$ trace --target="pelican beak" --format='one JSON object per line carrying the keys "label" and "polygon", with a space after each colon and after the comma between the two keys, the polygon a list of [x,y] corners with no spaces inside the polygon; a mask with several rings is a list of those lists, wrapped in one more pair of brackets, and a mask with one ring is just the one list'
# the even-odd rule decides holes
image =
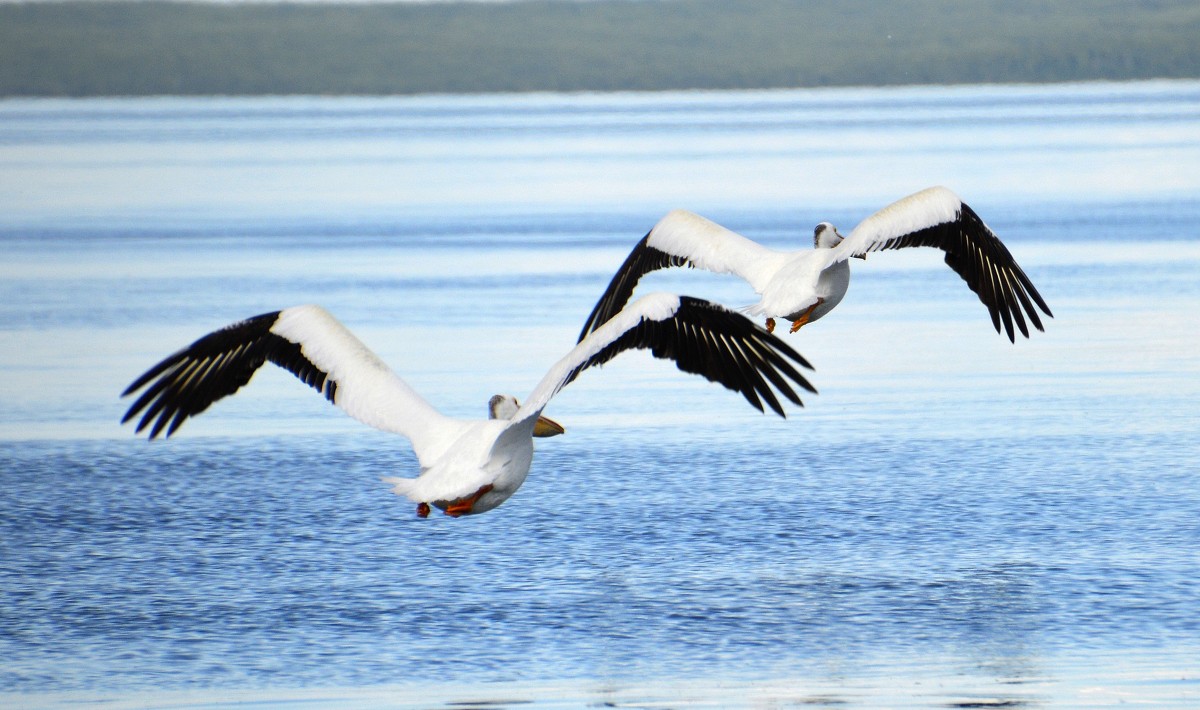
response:
{"label": "pelican beak", "polygon": [[534,424],[533,437],[550,437],[560,435],[565,433],[564,427],[549,418],[540,415]]}

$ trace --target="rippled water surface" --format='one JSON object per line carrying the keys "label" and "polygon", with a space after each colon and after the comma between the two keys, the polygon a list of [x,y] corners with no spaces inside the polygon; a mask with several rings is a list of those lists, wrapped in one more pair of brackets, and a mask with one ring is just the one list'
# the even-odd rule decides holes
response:
{"label": "rippled water surface", "polygon": [[[1200,84],[1149,83],[1087,86],[463,98],[0,101],[0,393],[0,703],[15,706],[391,706],[697,706],[1090,707],[1133,702],[1178,708],[1200,703],[1200,319]],[[686,206],[775,247],[807,244],[814,223],[829,218],[844,229],[892,199],[939,182],[955,188],[999,233],[1055,311],[1044,332],[1013,344],[994,332],[983,307],[934,253],[885,253],[855,264],[850,294],[832,315],[787,338],[814,364],[815,394],[785,419],[758,414],[734,394],[638,353],[585,373],[549,406],[568,435],[540,442],[530,478],[514,498],[485,516],[421,519],[378,478],[417,472],[405,441],[360,427],[283,372],[269,371],[164,442],[147,443],[120,426],[120,391],[147,366],[202,334],[244,316],[313,301],[331,310],[445,413],[479,417],[494,391],[523,395],[573,342],[585,316],[627,251],[666,209]],[[754,296],[743,284],[686,270],[655,275],[646,285],[746,305]]]}

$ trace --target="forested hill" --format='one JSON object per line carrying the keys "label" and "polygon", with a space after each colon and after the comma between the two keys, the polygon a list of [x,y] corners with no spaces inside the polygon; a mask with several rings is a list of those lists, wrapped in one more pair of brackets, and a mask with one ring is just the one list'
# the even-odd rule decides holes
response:
{"label": "forested hill", "polygon": [[0,3],[0,96],[339,94],[685,89],[1020,82],[1200,77],[1200,3],[1195,0],[1102,0],[1050,2],[1035,0],[608,0],[569,2],[531,0],[503,3],[338,4],[135,2],[82,2]]}

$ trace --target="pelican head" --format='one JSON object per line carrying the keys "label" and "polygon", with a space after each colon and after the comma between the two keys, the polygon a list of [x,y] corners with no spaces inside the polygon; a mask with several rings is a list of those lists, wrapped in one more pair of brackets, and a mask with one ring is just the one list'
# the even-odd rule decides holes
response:
{"label": "pelican head", "polygon": [[821,222],[814,228],[814,248],[831,248],[835,247],[842,241],[843,237],[831,223],[827,222]]}
{"label": "pelican head", "polygon": [[[814,249],[825,248],[830,249],[836,247],[842,242],[844,238],[830,222],[822,222],[817,225],[814,230]],[[855,254],[854,257],[859,259],[866,260],[866,254]]]}
{"label": "pelican head", "polygon": [[[490,399],[488,407],[490,419],[500,419],[511,420],[516,414],[519,409],[519,401],[511,395],[496,394]],[[559,423],[540,415],[534,425],[533,436],[538,437],[550,437],[565,433],[565,429]]]}

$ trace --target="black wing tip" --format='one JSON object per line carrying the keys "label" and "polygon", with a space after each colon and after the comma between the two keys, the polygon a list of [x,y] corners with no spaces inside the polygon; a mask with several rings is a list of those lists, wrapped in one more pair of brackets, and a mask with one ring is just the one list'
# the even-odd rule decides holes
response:
{"label": "black wing tip", "polygon": [[1048,317],[1054,317],[1050,308],[1005,244],[970,206],[960,200],[960,204],[957,235],[941,231],[941,237],[934,237],[937,246],[946,251],[946,262],[967,284],[989,310],[996,331],[1015,343],[1014,323],[1026,339],[1031,337],[1027,322],[1040,332],[1046,332],[1038,313],[1038,309]]}
{"label": "black wing tip", "polygon": [[[761,412],[766,413],[759,396],[780,416],[786,419],[786,412],[775,394],[775,390],[798,406],[803,407],[803,401],[790,385],[795,383],[814,395],[818,391],[790,362],[794,362],[809,370],[814,370],[813,366],[791,346],[743,314],[708,300],[689,296],[680,296],[680,310],[688,309],[711,312],[724,332],[736,338],[746,360],[745,364],[751,368],[755,376],[748,385],[738,386],[730,382],[730,377],[717,380],[727,387],[740,390],[745,398]],[[738,359],[731,353],[731,359]]]}
{"label": "black wing tip", "polygon": [[169,438],[189,419],[206,410],[209,406],[243,387],[266,361],[271,361],[288,370],[333,402],[336,396],[336,383],[304,357],[300,345],[278,335],[271,330],[282,311],[272,311],[238,321],[207,334],[156,364],[131,383],[121,394],[122,398],[141,392],[122,417],[120,423],[124,425],[141,415],[134,432],[140,435],[149,428],[148,439]]}
{"label": "black wing tip", "polygon": [[[138,414],[132,407],[126,411],[120,420],[120,425],[125,425]],[[138,427],[134,432],[140,433],[142,427]]]}
{"label": "black wing tip", "polygon": [[790,385],[795,382],[814,394],[816,390],[792,365],[793,361],[811,369],[811,365],[779,338],[765,331],[744,315],[717,303],[689,296],[677,296],[678,305],[670,317],[661,319],[641,317],[637,323],[566,376],[563,387],[584,370],[607,362],[625,350],[636,349],[648,350],[654,358],[672,360],[679,370],[704,377],[742,395],[754,408],[765,414],[767,405],[784,419],[786,414],[775,390],[800,406],[804,405]]}

